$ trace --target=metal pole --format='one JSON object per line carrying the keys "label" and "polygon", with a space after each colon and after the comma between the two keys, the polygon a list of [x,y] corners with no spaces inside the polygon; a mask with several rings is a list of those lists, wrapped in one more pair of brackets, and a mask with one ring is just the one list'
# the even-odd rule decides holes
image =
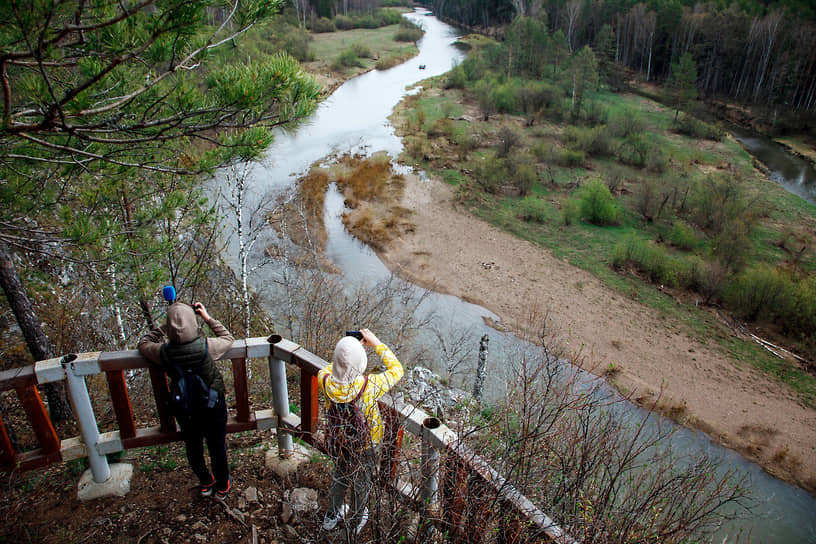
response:
{"label": "metal pole", "polygon": [[423,420],[422,427],[422,461],[421,465],[422,483],[422,496],[424,508],[428,511],[436,512],[439,501],[439,476],[440,454],[438,450],[433,446],[431,439],[431,432],[441,426],[441,421],[434,417],[428,417]]}
{"label": "metal pole", "polygon": [[293,441],[292,434],[282,425],[282,420],[289,415],[289,402],[285,362],[273,356],[272,344],[276,343],[282,339],[277,335],[272,335],[269,340],[270,342],[270,356],[268,362],[274,409],[278,417],[277,433],[279,450],[279,455],[281,458],[290,457],[294,452]]}
{"label": "metal pole", "polygon": [[68,354],[62,358],[61,363],[65,371],[69,397],[80,428],[80,432],[85,443],[90,466],[94,481],[100,484],[110,479],[111,473],[106,456],[98,452],[97,447],[100,435],[84,378],[76,374],[73,361],[77,358],[76,354]]}

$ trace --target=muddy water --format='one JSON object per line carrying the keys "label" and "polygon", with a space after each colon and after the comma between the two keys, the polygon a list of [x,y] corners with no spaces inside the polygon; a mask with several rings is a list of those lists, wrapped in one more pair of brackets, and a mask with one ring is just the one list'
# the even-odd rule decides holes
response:
{"label": "muddy water", "polygon": [[[426,29],[426,35],[419,43],[419,55],[406,63],[385,71],[373,71],[351,80],[340,87],[321,105],[313,116],[295,131],[278,134],[265,159],[253,169],[251,179],[255,193],[262,194],[268,191],[291,191],[296,178],[307,170],[311,164],[334,153],[386,151],[395,158],[401,150],[401,143],[387,119],[395,105],[409,92],[406,87],[424,78],[445,73],[462,55],[452,44],[456,35],[455,30],[430,16],[415,13],[408,16]],[[738,454],[715,445],[702,433],[679,429],[672,442],[673,448],[691,457],[703,453],[710,453],[724,460],[725,466],[750,475],[755,503],[751,517],[730,523],[717,534],[717,542],[787,543],[816,543],[816,499],[800,489],[770,477],[756,465],[747,462]],[[325,218],[328,234],[327,254],[343,272],[345,282],[378,281],[390,273],[373,251],[346,231],[340,220],[343,209],[343,199],[335,189],[330,189],[326,198]],[[439,321],[450,330],[469,330],[475,347],[482,334],[490,334],[491,361],[498,361],[503,350],[517,344],[517,339],[486,327],[484,317],[497,318],[487,310],[448,295],[432,294],[420,310],[434,313]],[[501,369],[489,368],[492,373],[490,396],[500,396],[503,390]],[[275,288],[275,282],[260,275],[252,282],[258,291]],[[420,338],[432,349],[439,349],[435,337]],[[472,382],[456,384],[467,390],[472,389]],[[639,409],[630,404],[631,417],[636,417]]]}

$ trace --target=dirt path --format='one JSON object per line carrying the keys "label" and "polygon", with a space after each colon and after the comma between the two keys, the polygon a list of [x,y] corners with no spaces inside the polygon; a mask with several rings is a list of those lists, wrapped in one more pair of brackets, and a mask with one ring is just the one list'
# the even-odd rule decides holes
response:
{"label": "dirt path", "polygon": [[657,395],[663,383],[663,403],[686,419],[688,425],[707,431],[717,441],[740,452],[764,466],[770,473],[811,490],[816,489],[816,411],[802,406],[784,388],[750,369],[741,368],[722,354],[688,337],[655,311],[603,286],[595,277],[552,256],[550,252],[504,232],[456,207],[449,187],[437,179],[426,183],[411,175],[407,178],[402,205],[412,211],[413,231],[389,243],[380,256],[393,271],[414,282],[482,305],[499,315],[506,326],[522,320],[532,306],[548,312],[553,323],[574,349],[583,345],[582,353],[596,362],[601,370],[613,364],[621,370],[613,378],[619,389],[644,402]]}

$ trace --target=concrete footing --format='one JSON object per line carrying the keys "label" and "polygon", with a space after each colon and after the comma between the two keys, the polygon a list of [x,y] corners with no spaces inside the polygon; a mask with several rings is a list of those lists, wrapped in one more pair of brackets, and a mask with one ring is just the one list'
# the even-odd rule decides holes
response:
{"label": "concrete footing", "polygon": [[81,477],[78,486],[78,491],[77,496],[80,501],[86,501],[104,497],[117,496],[124,496],[130,491],[130,482],[133,472],[133,466],[129,464],[121,463],[110,464],[110,476],[106,481],[99,483],[94,481],[92,473],[90,469],[85,471]]}
{"label": "concrete footing", "polygon": [[309,462],[312,454],[309,449],[299,444],[295,443],[293,447],[293,452],[291,456],[282,459],[278,453],[277,448],[268,450],[266,454],[265,465],[267,469],[271,469],[277,475],[281,478],[286,478],[291,475],[303,464]]}

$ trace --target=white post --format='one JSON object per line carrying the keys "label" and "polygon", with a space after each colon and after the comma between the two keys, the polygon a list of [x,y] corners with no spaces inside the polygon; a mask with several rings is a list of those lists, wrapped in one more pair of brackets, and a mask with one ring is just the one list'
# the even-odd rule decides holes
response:
{"label": "white post", "polygon": [[111,472],[105,455],[99,453],[97,446],[100,436],[85,381],[83,376],[78,376],[75,372],[73,361],[78,357],[74,354],[68,354],[62,358],[61,363],[65,371],[69,397],[74,411],[76,415],[81,434],[85,444],[93,478],[96,483],[103,483],[110,478]]}
{"label": "white post", "polygon": [[428,417],[423,420],[422,427],[422,456],[421,463],[423,507],[428,511],[435,512],[439,501],[439,471],[440,453],[433,445],[430,435],[432,430],[439,428],[442,422],[437,418],[433,417]]}
{"label": "white post", "polygon": [[[290,457],[294,451],[292,434],[280,424],[289,414],[289,403],[287,383],[285,362],[272,356],[272,346],[270,346],[270,356],[268,361],[274,408],[278,417],[277,438],[278,436],[279,456],[282,458]],[[275,344],[274,340],[280,341],[280,337],[273,335],[270,339],[270,343]]]}

